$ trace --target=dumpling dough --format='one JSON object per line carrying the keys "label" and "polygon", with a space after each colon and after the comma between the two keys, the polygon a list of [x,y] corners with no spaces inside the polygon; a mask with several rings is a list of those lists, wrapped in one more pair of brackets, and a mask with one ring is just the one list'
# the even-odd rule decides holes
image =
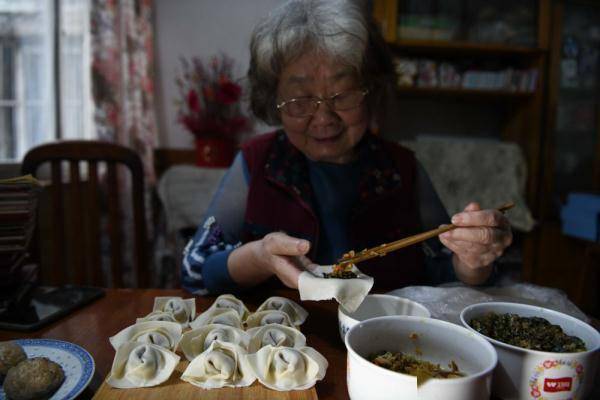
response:
{"label": "dumpling dough", "polygon": [[277,324],[270,324],[253,328],[247,330],[247,334],[251,337],[248,346],[248,352],[253,353],[265,346],[270,345],[275,347],[280,346],[300,348],[306,346],[306,338],[301,332],[296,329]]}
{"label": "dumpling dough", "polygon": [[245,322],[248,329],[269,324],[277,324],[284,325],[289,327],[296,328],[289,316],[285,312],[277,310],[267,310],[265,311],[255,312],[249,316]]}
{"label": "dumpling dough", "polygon": [[301,325],[307,319],[308,313],[305,309],[295,302],[291,300],[284,297],[274,296],[269,298],[262,303],[256,311],[257,312],[268,310],[277,310],[285,312],[290,318],[293,324],[297,326]]}
{"label": "dumpling dough", "polygon": [[190,327],[193,329],[197,329],[204,325],[215,324],[219,324],[231,326],[242,330],[242,322],[239,315],[235,310],[226,308],[213,308],[206,311],[198,316],[195,320],[190,323]]}
{"label": "dumpling dough", "polygon": [[125,342],[131,341],[154,344],[158,345],[172,351],[174,350],[182,335],[182,328],[180,324],[176,322],[160,321],[145,321],[130,326],[124,329],[109,339],[112,346],[116,350]]}
{"label": "dumpling dough", "polygon": [[179,322],[183,327],[187,327],[190,321],[192,321],[195,317],[196,312],[195,299],[193,298],[183,299],[180,297],[155,297],[153,311],[161,311],[171,313],[177,322]]}
{"label": "dumpling dough", "polygon": [[149,387],[158,385],[168,380],[180,360],[179,356],[159,346],[151,344],[144,344],[136,342],[127,342],[120,346],[116,353],[107,383],[111,386],[117,388],[126,388]]}
{"label": "dumpling dough", "polygon": [[289,390],[303,390],[312,387],[317,380],[321,380],[325,375],[328,364],[327,360],[319,353],[315,350],[309,347],[298,348],[280,347],[274,347],[269,345],[264,347],[254,354],[248,354],[246,357],[256,376],[261,383],[269,388],[280,391]]}
{"label": "dumpling dough", "polygon": [[206,350],[215,341],[233,343],[247,350],[249,339],[249,335],[242,330],[231,326],[219,324],[209,324],[196,329],[190,330],[183,335],[179,343],[179,347],[189,361],[191,361],[197,356]]}
{"label": "dumpling dough", "polygon": [[246,359],[246,351],[241,347],[232,343],[225,343],[216,341],[211,343],[210,347],[195,358],[193,360],[182,374],[181,379],[201,388],[208,389],[226,387],[242,387],[251,385],[256,378],[252,369],[249,365]]}

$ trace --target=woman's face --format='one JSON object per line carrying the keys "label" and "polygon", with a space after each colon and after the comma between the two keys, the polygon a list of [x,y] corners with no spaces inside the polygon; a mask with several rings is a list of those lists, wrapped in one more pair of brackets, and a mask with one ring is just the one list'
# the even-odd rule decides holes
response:
{"label": "woman's face", "polygon": [[[344,111],[333,111],[327,103],[320,103],[313,116],[295,117],[289,115],[282,109],[280,113],[283,127],[290,142],[311,160],[343,164],[351,161],[354,157],[354,148],[366,131],[368,123],[368,116],[364,100],[358,107]],[[308,52],[290,63],[282,70],[279,81],[277,104],[296,98],[313,97],[325,99],[342,92],[363,89],[360,84],[355,72],[350,68],[326,56],[321,55],[315,52]]]}

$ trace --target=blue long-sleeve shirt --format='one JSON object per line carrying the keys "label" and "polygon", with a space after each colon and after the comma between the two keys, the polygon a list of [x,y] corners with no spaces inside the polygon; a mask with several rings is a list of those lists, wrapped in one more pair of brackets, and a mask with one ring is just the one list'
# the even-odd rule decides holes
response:
{"label": "blue long-sleeve shirt", "polygon": [[[248,167],[242,153],[238,153],[231,167],[223,178],[205,215],[204,221],[184,250],[182,270],[182,283],[184,288],[195,294],[235,292],[241,289],[231,277],[227,265],[229,254],[239,245],[244,219],[249,181]],[[309,174],[315,195],[316,211],[322,225],[322,234],[317,244],[317,255],[314,262],[325,265],[334,263],[342,254],[350,249],[347,233],[348,217],[352,207],[358,197],[357,188],[352,185],[347,185],[347,181],[357,181],[361,171],[359,161],[347,164],[333,164],[308,160]],[[419,165],[417,172],[417,186],[420,217],[423,229],[433,229],[444,223],[448,223],[449,218],[424,169]],[[426,273],[430,284],[438,284],[456,279],[451,260],[451,252],[441,245],[438,239],[434,238],[424,243]]]}

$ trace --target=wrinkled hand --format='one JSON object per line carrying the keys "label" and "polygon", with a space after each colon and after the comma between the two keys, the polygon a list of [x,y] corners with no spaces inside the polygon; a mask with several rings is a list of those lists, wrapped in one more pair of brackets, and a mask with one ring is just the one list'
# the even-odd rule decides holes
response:
{"label": "wrinkled hand", "polygon": [[500,211],[489,209],[483,211],[478,203],[469,203],[463,212],[457,214],[452,217],[452,223],[459,227],[438,236],[442,243],[456,254],[461,264],[472,270],[486,267],[503,254],[504,250],[512,243],[512,234],[509,222],[505,215]]}
{"label": "wrinkled hand", "polygon": [[270,272],[274,274],[287,286],[294,289],[298,289],[298,279],[303,269],[304,264],[310,262],[304,255],[310,250],[310,242],[306,240],[295,238],[281,232],[274,232],[268,234],[261,240],[253,242],[255,245],[253,250],[255,259],[260,261]]}

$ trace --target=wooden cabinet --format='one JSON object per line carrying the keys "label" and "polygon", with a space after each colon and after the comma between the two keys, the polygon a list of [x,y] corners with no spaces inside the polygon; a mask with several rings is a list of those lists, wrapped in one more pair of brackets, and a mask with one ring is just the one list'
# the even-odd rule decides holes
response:
{"label": "wooden cabinet", "polygon": [[564,236],[560,230],[560,210],[570,192],[600,192],[600,3],[589,1],[570,1],[560,0],[553,2],[549,62],[549,76],[545,101],[544,142],[541,194],[538,205],[540,222],[539,239],[535,263],[525,278],[541,285],[557,283],[586,311],[598,317],[600,313],[599,283],[600,263],[600,244]]}
{"label": "wooden cabinet", "polygon": [[[561,288],[586,311],[598,313],[594,305],[598,299],[587,295],[587,291],[597,291],[597,281],[591,279],[598,257],[591,244],[569,238],[561,234],[557,207],[567,190],[600,189],[600,149],[598,113],[598,80],[599,76],[596,33],[600,28],[600,18],[596,19],[598,7],[564,0],[419,0],[374,0],[373,13],[394,53],[399,58],[424,60],[438,64],[447,63],[458,65],[464,71],[470,68],[495,71],[506,69],[536,71],[537,83],[530,91],[501,88],[444,87],[438,82],[433,85],[415,84],[399,86],[396,114],[402,114],[403,109],[411,110],[389,124],[400,139],[432,131],[437,134],[462,132],[462,136],[476,137],[482,136],[519,143],[526,157],[528,169],[526,195],[528,205],[538,223],[533,232],[518,235],[517,245],[522,256],[521,278],[531,282]],[[573,68],[572,61],[565,62],[565,50],[574,52],[568,47],[578,35],[583,36],[580,40],[581,51],[585,51],[585,87],[564,80],[565,72],[561,68]],[[591,111],[578,113],[594,120],[581,127],[581,117],[569,115],[571,109],[582,103]],[[577,22],[577,15],[585,15],[587,31]],[[565,163],[577,164],[571,172],[564,171]],[[430,120],[438,118],[442,121],[437,128]],[[451,117],[443,116],[444,111],[452,113]]]}

